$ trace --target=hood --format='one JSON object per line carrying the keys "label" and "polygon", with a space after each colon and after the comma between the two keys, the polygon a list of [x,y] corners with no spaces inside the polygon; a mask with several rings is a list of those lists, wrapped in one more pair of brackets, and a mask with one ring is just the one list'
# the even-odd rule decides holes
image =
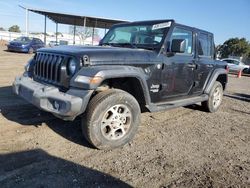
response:
{"label": "hood", "polygon": [[17,46],[28,45],[29,43],[30,42],[25,42],[15,41],[11,41],[9,44],[13,46]]}
{"label": "hood", "polygon": [[49,48],[43,48],[38,50],[38,52],[43,52],[61,54],[65,54],[75,56],[79,58],[81,58],[84,56],[88,56],[90,64],[92,65],[99,64],[97,65],[104,64],[127,64],[131,63],[135,64],[145,62],[150,63],[155,62],[159,62],[162,60],[161,59],[157,52],[149,50],[141,49],[122,48],[118,47],[90,46],[57,46],[59,47]]}

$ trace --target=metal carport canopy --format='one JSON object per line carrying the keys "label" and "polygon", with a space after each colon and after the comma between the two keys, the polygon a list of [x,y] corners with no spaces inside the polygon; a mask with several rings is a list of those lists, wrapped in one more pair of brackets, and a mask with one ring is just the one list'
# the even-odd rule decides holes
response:
{"label": "metal carport canopy", "polygon": [[118,23],[127,22],[129,22],[124,20],[111,19],[96,17],[85,16],[68,14],[62,13],[53,12],[49,11],[42,10],[30,8],[25,8],[29,11],[43,15],[47,17],[56,23],[72,25],[79,26],[92,27],[97,28],[101,28],[108,29],[113,25]]}

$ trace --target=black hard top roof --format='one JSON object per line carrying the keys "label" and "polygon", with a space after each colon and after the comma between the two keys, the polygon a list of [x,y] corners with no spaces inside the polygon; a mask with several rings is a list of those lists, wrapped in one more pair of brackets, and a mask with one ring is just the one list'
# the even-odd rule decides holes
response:
{"label": "black hard top roof", "polygon": [[164,19],[160,20],[150,20],[142,21],[138,21],[123,23],[116,24],[116,26],[127,25],[133,24],[132,25],[140,24],[144,25],[142,24],[152,24],[157,23],[172,22],[172,26],[173,24],[181,27],[190,28],[188,29],[193,30],[197,32],[206,33],[213,35],[214,34],[205,30],[199,29],[198,28],[185,25],[177,23],[176,23],[174,19]]}

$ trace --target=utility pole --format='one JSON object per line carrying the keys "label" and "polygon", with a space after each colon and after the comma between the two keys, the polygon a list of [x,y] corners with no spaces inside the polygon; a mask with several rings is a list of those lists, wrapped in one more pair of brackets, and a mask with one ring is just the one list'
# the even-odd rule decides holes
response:
{"label": "utility pole", "polygon": [[27,37],[29,33],[29,9],[20,5],[18,6],[25,10],[26,17],[25,15],[26,18],[25,19],[25,32]]}
{"label": "utility pole", "polygon": [[26,7],[25,12],[26,10],[26,36],[30,35],[29,34],[29,11]]}

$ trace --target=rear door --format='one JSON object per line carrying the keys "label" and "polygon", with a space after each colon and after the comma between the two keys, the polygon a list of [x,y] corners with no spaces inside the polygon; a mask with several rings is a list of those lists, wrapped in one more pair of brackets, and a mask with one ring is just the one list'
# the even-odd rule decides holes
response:
{"label": "rear door", "polygon": [[215,67],[214,60],[214,50],[213,35],[209,33],[203,32],[198,31],[196,34],[196,49],[195,61],[197,65],[197,69],[194,70],[194,86],[192,90],[193,95],[194,94],[201,94],[203,91],[205,85],[209,77],[213,71]]}
{"label": "rear door", "polygon": [[231,64],[229,66],[229,70],[231,67],[231,70],[236,71],[240,70],[244,68],[244,66],[241,66],[239,61],[235,60],[231,60]]}
{"label": "rear door", "polygon": [[43,42],[39,39],[36,40],[38,40],[39,48],[41,48],[45,46]]}
{"label": "rear door", "polygon": [[36,38],[33,38],[31,43],[31,47],[36,51],[37,47],[37,43],[35,39]]}
{"label": "rear door", "polygon": [[40,48],[41,46],[39,39],[34,38],[33,41],[33,48],[36,50]]}

